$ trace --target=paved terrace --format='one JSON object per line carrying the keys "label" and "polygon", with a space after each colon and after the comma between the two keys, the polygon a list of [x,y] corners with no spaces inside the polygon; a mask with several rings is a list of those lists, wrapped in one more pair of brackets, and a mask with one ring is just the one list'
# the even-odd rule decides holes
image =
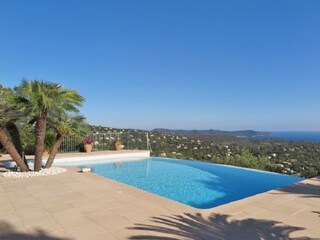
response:
{"label": "paved terrace", "polygon": [[80,173],[76,167],[67,167],[68,172],[59,175],[24,179],[7,179],[0,176],[0,239],[40,239],[49,240],[72,239],[89,240],[110,239],[161,239],[165,240],[180,239],[205,239],[243,239],[247,240],[266,239],[320,239],[320,178],[309,179],[291,186],[261,194],[225,205],[207,210],[199,210],[141,190],[96,175],[92,173]]}

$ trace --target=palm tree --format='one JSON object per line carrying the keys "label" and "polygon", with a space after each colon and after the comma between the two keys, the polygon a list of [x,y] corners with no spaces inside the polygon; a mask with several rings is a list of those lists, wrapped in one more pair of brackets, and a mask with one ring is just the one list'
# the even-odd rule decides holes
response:
{"label": "palm tree", "polygon": [[23,110],[18,108],[18,102],[16,96],[13,91],[12,89],[8,88],[6,90],[7,94],[6,95],[6,99],[7,103],[11,106],[10,109],[6,110],[11,111],[10,118],[7,118],[7,121],[5,125],[6,129],[10,136],[11,140],[12,143],[18,152],[19,154],[23,159],[25,164],[28,166],[24,153],[24,149],[22,143],[20,133],[16,123],[18,120],[21,124],[22,122],[21,120],[27,124],[26,118],[27,112],[23,111],[21,111]]}
{"label": "palm tree", "polygon": [[[29,170],[27,164],[26,166],[26,161],[23,160],[22,155],[23,150],[18,129],[15,124],[14,121],[20,118],[23,114],[17,107],[13,102],[14,95],[12,90],[7,88],[3,88],[0,84],[0,141],[3,146],[7,151],[11,157],[16,163],[21,171],[25,172]],[[7,135],[7,131],[11,136],[11,140]]]}
{"label": "palm tree", "polygon": [[83,135],[83,136],[88,133],[89,129],[88,125],[85,121],[85,117],[78,115],[72,116],[64,113],[60,113],[57,117],[50,119],[52,125],[56,132],[56,139],[51,149],[49,157],[45,165],[45,168],[50,168],[52,165],[55,157],[58,152],[59,148],[63,141],[64,137],[72,134]]}
{"label": "palm tree", "polygon": [[11,140],[16,149],[21,157],[23,157],[23,146],[22,144],[20,135],[19,130],[17,126],[13,120],[9,120],[5,125],[6,129],[9,134],[11,138]]}
{"label": "palm tree", "polygon": [[5,130],[1,125],[0,128],[0,142],[2,145],[6,150],[14,161],[15,161],[21,172],[25,172],[29,171],[29,170],[24,161],[18,152],[15,147],[7,136],[5,132]]}
{"label": "palm tree", "polygon": [[28,110],[33,117],[36,123],[35,129],[36,133],[35,150],[35,158],[34,171],[41,171],[41,166],[42,158],[44,147],[44,142],[46,130],[46,125],[49,114],[56,112],[66,111],[69,112],[78,112],[77,106],[81,106],[82,102],[85,101],[83,97],[79,95],[77,91],[63,88],[60,84],[48,82],[41,80],[30,80],[23,79],[21,84],[14,89],[20,101],[21,106]]}

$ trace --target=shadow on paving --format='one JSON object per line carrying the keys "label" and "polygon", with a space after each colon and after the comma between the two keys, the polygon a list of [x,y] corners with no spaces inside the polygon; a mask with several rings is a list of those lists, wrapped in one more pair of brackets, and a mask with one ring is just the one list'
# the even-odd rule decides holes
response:
{"label": "shadow on paving", "polygon": [[313,213],[318,214],[319,218],[320,216],[320,211],[312,211]]}
{"label": "shadow on paving", "polygon": [[4,221],[0,221],[0,239],[3,240],[69,240],[72,238],[63,238],[52,236],[51,236],[47,233],[41,230],[37,230],[37,232],[32,234],[17,231],[13,226],[8,223]]}
{"label": "shadow on paving", "polygon": [[274,194],[285,194],[289,193],[296,194],[302,197],[303,198],[320,198],[320,185],[318,185],[307,183],[300,182],[280,189],[278,189],[279,193],[271,193]]}
{"label": "shadow on paving", "polygon": [[174,240],[178,239],[193,240],[213,240],[238,239],[255,240],[260,239],[283,240],[295,239],[296,240],[311,240],[312,238],[305,237],[295,238],[289,238],[290,233],[301,230],[304,230],[304,228],[285,225],[280,222],[268,220],[253,219],[235,220],[227,220],[231,216],[226,215],[216,214],[211,215],[208,219],[204,218],[200,213],[194,214],[184,213],[186,214],[168,216],[154,217],[150,220],[155,224],[137,224],[133,227],[127,228],[133,230],[139,230],[144,231],[144,234],[132,236],[128,239],[140,239],[149,240],[153,239],[162,240]]}

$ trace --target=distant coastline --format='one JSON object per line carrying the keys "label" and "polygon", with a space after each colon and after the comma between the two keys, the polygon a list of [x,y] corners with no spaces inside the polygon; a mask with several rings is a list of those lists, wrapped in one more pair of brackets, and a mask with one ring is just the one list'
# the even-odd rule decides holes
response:
{"label": "distant coastline", "polygon": [[306,141],[311,142],[320,143],[320,131],[273,131],[275,132],[270,132],[270,134],[268,135],[258,135],[250,137],[248,138],[253,139],[275,139],[293,141]]}
{"label": "distant coastline", "polygon": [[248,130],[228,131],[218,130],[214,129],[204,130],[186,130],[180,129],[176,130],[172,129],[167,129],[159,128],[157,129],[151,130],[154,132],[168,134],[174,134],[192,136],[230,136],[244,138],[248,137],[263,136],[268,136],[272,133],[270,132],[260,132],[252,130]]}
{"label": "distant coastline", "polygon": [[203,130],[184,130],[180,129],[176,130],[170,129],[154,129],[153,132],[161,133],[166,134],[175,134],[189,136],[197,136],[226,137],[234,137],[238,138],[257,139],[272,139],[298,142],[299,141],[303,141],[316,143],[320,143],[320,131],[270,131],[266,132],[250,130],[231,131],[213,130],[215,129]]}

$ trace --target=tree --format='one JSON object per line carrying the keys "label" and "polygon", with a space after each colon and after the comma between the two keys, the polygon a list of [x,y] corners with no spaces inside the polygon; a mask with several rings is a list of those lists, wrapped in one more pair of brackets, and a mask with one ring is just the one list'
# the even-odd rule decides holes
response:
{"label": "tree", "polygon": [[[14,98],[13,90],[0,86],[0,141],[3,146],[9,154],[19,167],[21,171],[25,172],[29,170],[27,166],[22,157],[23,150],[20,138],[19,132],[14,122],[16,120],[22,116],[23,114],[14,103],[15,102],[11,100]],[[7,129],[11,136],[11,140],[7,135]]]}
{"label": "tree", "polygon": [[12,143],[18,152],[19,154],[23,159],[26,166],[28,166],[24,153],[24,150],[19,130],[17,126],[16,122],[22,123],[22,118],[25,123],[27,123],[26,117],[28,114],[20,108],[17,106],[19,105],[16,96],[13,91],[13,90],[8,88],[7,91],[7,95],[6,99],[8,103],[9,103],[11,107],[10,112],[11,110],[10,118],[8,118],[6,123],[5,125],[6,129],[10,136],[11,140]]}
{"label": "tree", "polygon": [[36,124],[35,129],[36,133],[35,150],[35,159],[34,170],[37,171],[41,170],[41,165],[44,147],[44,141],[45,137],[47,120],[49,115],[55,112],[60,112],[64,111],[69,112],[78,112],[77,106],[81,106],[82,102],[85,101],[83,97],[79,95],[77,91],[63,88],[60,84],[48,82],[41,80],[29,80],[23,79],[21,84],[17,87],[14,88],[19,100],[20,106],[29,111],[31,115],[34,119]]}
{"label": "tree", "polygon": [[56,138],[52,148],[51,149],[49,157],[45,165],[45,168],[50,168],[52,165],[55,157],[59,149],[59,148],[63,141],[64,137],[73,134],[83,135],[87,134],[89,130],[89,126],[88,125],[85,121],[84,117],[80,115],[71,116],[62,112],[55,117],[51,119],[50,120],[52,125],[56,132]]}

